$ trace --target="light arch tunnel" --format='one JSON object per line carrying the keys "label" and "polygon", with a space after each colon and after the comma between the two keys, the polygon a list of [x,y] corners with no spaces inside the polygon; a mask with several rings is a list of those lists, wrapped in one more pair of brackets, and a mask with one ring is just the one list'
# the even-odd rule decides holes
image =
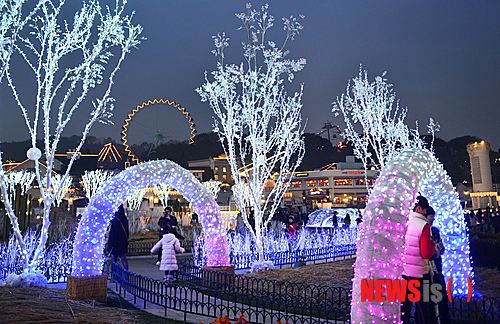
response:
{"label": "light arch tunnel", "polygon": [[[352,323],[385,322],[398,322],[400,318],[400,304],[388,302],[379,303],[361,302],[361,279],[401,279],[403,262],[402,258],[407,222],[410,211],[414,205],[415,199],[419,192],[428,199],[430,204],[436,211],[434,226],[439,227],[446,251],[443,257],[443,272],[446,283],[451,277],[453,281],[452,294],[468,294],[467,278],[474,279],[470,260],[469,245],[461,204],[450,179],[442,165],[430,151],[421,149],[405,150],[384,167],[370,194],[359,233],[357,244],[357,255],[353,285],[351,315]],[[443,291],[443,298],[446,298],[446,291]]]}
{"label": "light arch tunnel", "polygon": [[109,224],[113,217],[116,210],[131,194],[140,189],[147,188],[159,183],[168,185],[174,188],[190,202],[198,214],[205,233],[205,244],[207,251],[207,266],[229,266],[229,258],[226,234],[219,208],[214,198],[202,184],[187,170],[170,160],[157,160],[144,163],[128,168],[106,181],[93,196],[80,221],[76,234],[73,252],[72,275],[78,277],[100,275],[103,269],[104,257],[105,235]]}

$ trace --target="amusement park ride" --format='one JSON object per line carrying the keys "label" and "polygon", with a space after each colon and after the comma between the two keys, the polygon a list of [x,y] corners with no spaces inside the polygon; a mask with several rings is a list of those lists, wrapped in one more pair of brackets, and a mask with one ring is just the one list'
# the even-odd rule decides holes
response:
{"label": "amusement park ride", "polygon": [[[132,165],[141,163],[141,161],[137,155],[133,152],[128,142],[128,129],[130,124],[139,112],[154,106],[166,106],[175,109],[181,113],[187,121],[190,131],[189,140],[189,144],[194,143],[196,132],[195,125],[190,113],[183,107],[179,103],[165,99],[159,98],[161,99],[151,99],[144,102],[134,108],[128,115],[122,127],[121,137],[123,146],[124,146],[127,159],[125,163],[126,168]],[[155,145],[160,144],[164,137],[159,131],[153,137],[153,143],[148,153],[151,153]]]}

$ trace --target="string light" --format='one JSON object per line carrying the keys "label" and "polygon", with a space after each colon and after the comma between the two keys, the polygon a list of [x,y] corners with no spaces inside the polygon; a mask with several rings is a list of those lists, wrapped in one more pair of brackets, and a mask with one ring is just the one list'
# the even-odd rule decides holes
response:
{"label": "string light", "polygon": [[156,160],[131,167],[111,178],[101,187],[97,191],[92,198],[82,217],[76,233],[73,260],[72,275],[78,277],[100,275],[103,269],[105,236],[107,228],[117,209],[131,194],[140,189],[151,187],[159,183],[165,184],[174,188],[190,202],[200,218],[205,234],[205,246],[207,250],[207,265],[212,267],[229,265],[229,257],[225,230],[219,208],[212,195],[191,173],[172,161],[166,160]]}
{"label": "string light", "polygon": [[446,252],[443,256],[443,272],[446,281],[453,276],[453,294],[467,294],[467,277],[473,279],[468,240],[464,220],[464,215],[458,196],[453,187],[451,180],[441,164],[430,151],[423,149],[405,149],[387,164],[379,176],[371,193],[365,210],[358,237],[352,297],[351,318],[352,323],[391,322],[396,323],[400,322],[400,304],[392,302],[376,303],[360,302],[360,280],[365,279],[401,279],[403,262],[402,258],[408,216],[418,192],[427,197],[430,203],[437,211],[435,224],[440,230]]}

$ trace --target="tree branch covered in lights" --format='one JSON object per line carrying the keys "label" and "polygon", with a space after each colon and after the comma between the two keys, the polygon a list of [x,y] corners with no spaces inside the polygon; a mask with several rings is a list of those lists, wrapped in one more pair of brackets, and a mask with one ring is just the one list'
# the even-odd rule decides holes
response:
{"label": "tree branch covered in lights", "polygon": [[[10,205],[6,208],[24,257],[23,268],[28,271],[36,269],[47,241],[51,206],[60,200],[70,179],[69,172],[93,125],[97,122],[110,123],[114,100],[110,95],[116,76],[127,54],[141,42],[142,26],[133,24],[131,15],[124,14],[126,0],[116,0],[114,7],[102,6],[98,0],[82,0],[82,6],[69,21],[62,17],[66,0],[41,0],[29,15],[31,19],[21,24],[22,30],[16,31],[16,38],[11,40],[6,48],[4,39],[0,39],[3,77],[10,89],[23,117],[31,138],[32,147],[28,153],[30,159],[34,160],[36,177],[44,204],[43,223],[38,245],[33,254],[28,255],[23,247],[22,238],[16,217]],[[91,107],[89,118],[82,132],[82,137],[71,158],[64,174],[58,179],[53,175],[54,157],[62,134],[74,114],[82,105]],[[33,76],[34,93],[32,97],[22,95],[15,85],[27,80],[21,78],[10,63],[11,56],[15,56],[28,67]],[[46,170],[42,176],[40,169],[40,158],[42,154]],[[37,138],[43,137],[43,147],[40,151],[36,146]],[[90,105],[84,102],[89,97],[94,98]],[[2,188],[5,183],[2,170],[2,178]],[[18,27],[19,21],[11,24]]]}
{"label": "tree branch covered in lights", "polygon": [[[290,183],[292,175],[301,162],[304,154],[303,129],[301,113],[302,85],[299,91],[289,95],[285,90],[285,76],[291,83],[295,72],[302,70],[305,64],[305,59],[288,59],[288,51],[284,50],[288,41],[293,40],[303,27],[296,17],[283,18],[285,38],[281,46],[265,37],[274,24],[274,17],[268,13],[268,4],[258,10],[253,9],[247,3],[247,12],[235,14],[242,21],[241,29],[247,31],[247,39],[243,43],[244,62],[239,64],[225,64],[225,50],[229,45],[229,40],[224,33],[214,36],[215,49],[213,53],[218,59],[217,68],[209,75],[205,74],[205,83],[197,90],[203,102],[208,101],[215,114],[214,130],[219,136],[230,166],[237,189],[247,186],[249,197],[244,197],[245,190],[234,190],[244,222],[254,236],[260,259],[264,257],[262,237],[268,223],[278,207]],[[255,230],[248,223],[248,211],[242,202],[249,200],[255,219]],[[265,185],[270,178],[276,183],[267,196],[263,197]]]}
{"label": "tree branch covered in lights", "polygon": [[24,170],[14,171],[8,173],[4,176],[6,188],[6,195],[2,195],[2,202],[4,197],[8,197],[8,201],[11,206],[14,205],[16,186],[19,185],[21,190],[21,195],[24,195],[28,190],[32,188],[34,179],[35,179],[35,174],[32,172]]}
{"label": "tree branch covered in lights", "polygon": [[154,187],[154,191],[156,195],[157,195],[160,202],[164,208],[168,206],[169,192],[169,191],[173,189],[172,187],[166,184],[156,184]]}
{"label": "tree branch covered in lights", "polygon": [[211,194],[214,198],[217,198],[217,196],[220,190],[220,186],[222,183],[223,182],[213,180],[209,180],[202,183],[205,187]]}
{"label": "tree branch covered in lights", "polygon": [[[380,76],[375,77],[374,81],[368,80],[368,73],[360,68],[359,74],[348,83],[346,92],[336,99],[333,110],[336,116],[341,114],[346,125],[342,135],[353,147],[354,153],[364,165],[367,170],[371,165],[381,169],[403,149],[416,148],[424,148],[425,144],[420,136],[417,124],[415,129],[410,129],[405,123],[407,108],[400,107],[392,84],[388,83],[384,73]],[[439,126],[432,118],[428,126],[428,130],[434,140],[434,133],[439,130]]]}
{"label": "tree branch covered in lights", "polygon": [[113,176],[113,172],[100,169],[90,171],[85,171],[82,177],[83,187],[86,196],[89,201],[100,186],[110,178]]}
{"label": "tree branch covered in lights", "polygon": [[146,191],[146,189],[138,189],[140,190],[136,190],[133,194],[128,197],[127,196],[127,200],[128,208],[131,210],[139,210],[141,206],[143,198],[144,198]]}

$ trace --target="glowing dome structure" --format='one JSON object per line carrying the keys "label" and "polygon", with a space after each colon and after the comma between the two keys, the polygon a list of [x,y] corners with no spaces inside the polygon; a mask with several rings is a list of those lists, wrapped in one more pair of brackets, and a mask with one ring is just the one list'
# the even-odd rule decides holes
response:
{"label": "glowing dome structure", "polygon": [[351,227],[356,227],[356,219],[358,214],[358,210],[353,208],[346,208],[328,209],[324,208],[313,211],[308,217],[308,221],[306,227],[326,228],[330,228],[334,227],[333,222],[334,212],[336,211],[337,213],[338,227],[345,227],[344,221],[345,217],[349,214],[351,219]]}

